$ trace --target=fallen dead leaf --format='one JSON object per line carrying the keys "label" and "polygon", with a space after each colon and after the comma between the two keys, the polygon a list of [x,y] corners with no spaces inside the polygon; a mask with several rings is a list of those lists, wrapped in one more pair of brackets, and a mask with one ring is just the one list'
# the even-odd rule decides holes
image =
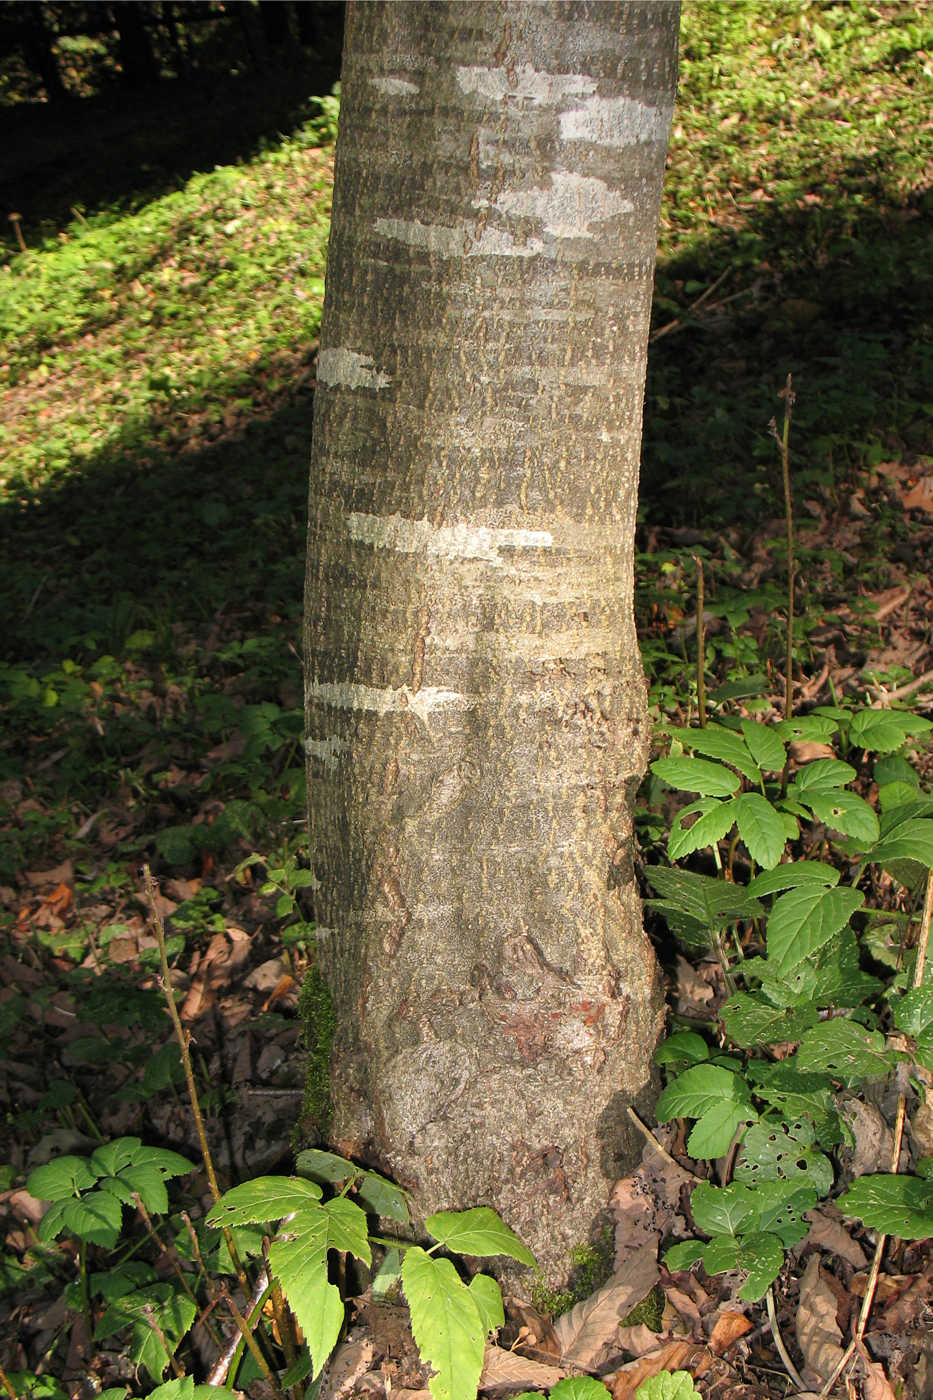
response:
{"label": "fallen dead leaf", "polygon": [[805,1243],[825,1249],[828,1252],[843,1259],[857,1268],[864,1268],[868,1262],[865,1254],[858,1242],[852,1238],[840,1219],[834,1218],[828,1213],[826,1208],[817,1207],[805,1213],[805,1218],[811,1223]]}
{"label": "fallen dead leaf", "polygon": [[635,1357],[639,1357],[657,1349],[661,1341],[661,1334],[653,1332],[645,1323],[632,1326],[619,1328],[618,1335],[620,1349]]}
{"label": "fallen dead leaf", "polygon": [[720,1356],[742,1336],[752,1329],[752,1323],[745,1314],[732,1311],[727,1311],[717,1319],[709,1339],[709,1347],[715,1354]]}
{"label": "fallen dead leaf", "polygon": [[819,1256],[815,1254],[809,1258],[800,1286],[800,1297],[796,1319],[796,1335],[804,1360],[804,1379],[810,1384],[825,1382],[843,1357],[842,1334],[836,1320],[836,1299],[831,1289],[821,1277]]}
{"label": "fallen dead leaf", "polygon": [[562,1348],[561,1360],[587,1370],[597,1370],[599,1361],[611,1347],[618,1347],[619,1322],[647,1295],[658,1280],[660,1271],[657,1261],[658,1239],[652,1238],[630,1254],[621,1268],[593,1295],[579,1303],[555,1322],[555,1331]]}
{"label": "fallen dead leaf", "polygon": [[676,1341],[666,1344],[657,1350],[625,1365],[611,1375],[603,1378],[610,1390],[613,1400],[630,1400],[644,1380],[664,1372],[690,1368],[687,1364],[700,1350],[694,1343]]}
{"label": "fallen dead leaf", "polygon": [[896,1395],[884,1372],[882,1364],[864,1361],[865,1373],[863,1381],[863,1400],[896,1400]]}
{"label": "fallen dead leaf", "polygon": [[565,1377],[566,1371],[561,1367],[540,1362],[489,1343],[485,1351],[480,1388],[489,1389],[495,1387],[518,1386],[552,1386]]}
{"label": "fallen dead leaf", "polygon": [[42,871],[25,871],[25,877],[28,883],[34,887],[39,887],[45,885],[58,885],[62,884],[73,885],[74,879],[73,863],[69,860],[53,868]]}

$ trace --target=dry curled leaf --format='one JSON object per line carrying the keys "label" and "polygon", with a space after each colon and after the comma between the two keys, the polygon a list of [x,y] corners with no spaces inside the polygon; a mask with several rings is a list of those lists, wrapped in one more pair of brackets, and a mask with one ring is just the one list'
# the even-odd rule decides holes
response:
{"label": "dry curled leaf", "polygon": [[836,1299],[832,1290],[821,1277],[819,1255],[811,1255],[801,1280],[799,1304],[796,1319],[796,1336],[805,1361],[804,1378],[810,1384],[826,1382],[843,1357],[842,1334],[836,1319]]}
{"label": "dry curled leaf", "polygon": [[608,1347],[617,1346],[619,1323],[650,1291],[659,1277],[657,1258],[657,1239],[651,1239],[629,1255],[622,1267],[594,1294],[577,1305],[556,1322],[555,1331],[562,1348],[562,1361],[587,1369],[595,1369]]}

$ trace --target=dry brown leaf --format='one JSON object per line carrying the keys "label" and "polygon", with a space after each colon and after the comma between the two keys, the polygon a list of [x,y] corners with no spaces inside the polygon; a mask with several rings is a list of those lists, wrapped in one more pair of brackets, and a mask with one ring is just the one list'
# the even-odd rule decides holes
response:
{"label": "dry brown leaf", "polygon": [[658,1280],[657,1240],[653,1238],[631,1253],[622,1266],[597,1292],[577,1305],[556,1321],[555,1330],[562,1349],[561,1359],[584,1369],[596,1369],[598,1361],[608,1346],[616,1342],[620,1319],[628,1314],[647,1294]]}
{"label": "dry brown leaf", "polygon": [[693,1343],[674,1341],[666,1344],[657,1350],[625,1365],[611,1375],[603,1378],[610,1390],[613,1400],[630,1400],[644,1380],[664,1372],[690,1368],[685,1364],[695,1356],[700,1349]]}
{"label": "dry brown leaf", "polygon": [[249,938],[245,931],[231,925],[222,933],[218,933],[213,936],[198,966],[197,973],[192,979],[190,988],[179,1010],[182,1021],[195,1019],[212,1005],[218,992],[228,988],[236,972],[247,959],[249,951]]}
{"label": "dry brown leaf", "polygon": [[44,871],[38,870],[25,872],[25,877],[30,886],[37,887],[45,885],[73,884],[74,880],[73,863],[69,860],[55,867]]}
{"label": "dry brown leaf", "polygon": [[804,1379],[810,1384],[826,1382],[843,1356],[842,1335],[836,1319],[836,1300],[832,1291],[820,1275],[819,1256],[815,1254],[809,1258],[800,1286],[800,1297],[796,1319],[796,1335],[804,1360]]}
{"label": "dry brown leaf", "polygon": [[865,1361],[864,1365],[865,1371],[863,1382],[863,1400],[896,1400],[896,1395],[884,1372],[882,1364]]}
{"label": "dry brown leaf", "polygon": [[374,1355],[374,1347],[371,1339],[348,1339],[336,1348],[329,1361],[325,1379],[318,1394],[318,1400],[344,1400],[351,1395],[360,1379],[370,1368]]}
{"label": "dry brown leaf", "polygon": [[835,758],[835,750],[828,744],[816,741],[795,741],[789,745],[788,754],[794,764],[804,764],[820,758]]}
{"label": "dry brown leaf", "polygon": [[558,1365],[549,1365],[518,1354],[489,1343],[485,1350],[483,1370],[479,1388],[491,1388],[499,1386],[552,1386],[565,1377],[566,1371]]}
{"label": "dry brown leaf", "polygon": [[889,1170],[893,1149],[893,1134],[884,1117],[876,1106],[864,1100],[853,1097],[846,1101],[842,1109],[842,1114],[852,1131],[855,1141],[855,1146],[851,1161],[851,1170],[854,1177]]}
{"label": "dry brown leaf", "polygon": [[933,1155],[933,1104],[924,1101],[914,1112],[909,1119],[909,1129],[915,1152],[917,1157]]}
{"label": "dry brown leaf", "polygon": [[661,1340],[661,1334],[654,1332],[643,1323],[628,1327],[621,1327],[618,1332],[619,1347],[623,1351],[629,1353],[635,1357],[639,1357],[657,1349]]}
{"label": "dry brown leaf", "polygon": [[560,1355],[560,1344],[557,1338],[551,1318],[526,1301],[516,1298],[509,1298],[508,1315],[519,1323],[519,1333],[515,1345],[520,1346],[523,1351],[533,1353],[539,1360],[546,1357],[558,1362]]}
{"label": "dry brown leaf", "polygon": [[721,1355],[752,1328],[752,1322],[742,1313],[728,1310],[717,1319],[709,1339],[709,1347],[717,1355]]}
{"label": "dry brown leaf", "polygon": [[845,1260],[856,1268],[864,1268],[867,1264],[867,1259],[860,1245],[851,1236],[840,1220],[832,1217],[825,1208],[817,1207],[805,1213],[805,1218],[811,1223],[806,1240],[807,1244],[823,1248],[828,1252]]}
{"label": "dry brown leaf", "polygon": [[664,1290],[667,1301],[674,1307],[682,1318],[691,1324],[699,1324],[702,1316],[699,1308],[696,1303],[686,1292],[675,1285],[667,1284]]}

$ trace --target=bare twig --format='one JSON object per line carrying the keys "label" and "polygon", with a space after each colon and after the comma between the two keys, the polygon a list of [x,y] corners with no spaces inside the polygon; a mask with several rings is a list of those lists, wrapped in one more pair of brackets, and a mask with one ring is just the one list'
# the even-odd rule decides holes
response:
{"label": "bare twig", "polygon": [[674,1168],[696,1182],[700,1182],[704,1179],[682,1166],[661,1144],[632,1107],[628,1105],[627,1110],[629,1118],[651,1147]]}
{"label": "bare twig", "polygon": [[892,690],[868,684],[865,688],[876,697],[872,703],[872,708],[883,708],[893,702],[906,697],[922,687],[933,684],[933,670],[928,670],[918,677]]}
{"label": "bare twig", "polygon": [[800,1392],[806,1391],[807,1387],[796,1369],[787,1351],[778,1323],[774,1304],[773,1287],[769,1286],[766,1296],[766,1304],[771,1331],[775,1347],[788,1374]]}

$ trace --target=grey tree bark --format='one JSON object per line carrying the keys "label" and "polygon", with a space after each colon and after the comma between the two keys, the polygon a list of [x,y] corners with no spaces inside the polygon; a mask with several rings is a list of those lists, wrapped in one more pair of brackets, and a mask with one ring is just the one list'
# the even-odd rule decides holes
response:
{"label": "grey tree bark", "polygon": [[678,4],[669,0],[593,3],[411,2],[350,4],[311,476],[306,648],[309,797],[322,964],[338,1013],[332,1072],[336,1145],[394,1175],[427,1211],[491,1203],[536,1253],[550,1281],[566,1277],[569,1247],[588,1240],[631,1143],[625,1107],[648,1092],[662,1006],[655,960],[642,928],[632,860],[632,799],[646,762],[645,694],[633,622],[633,550],[644,372],[661,183],[675,87]]}

